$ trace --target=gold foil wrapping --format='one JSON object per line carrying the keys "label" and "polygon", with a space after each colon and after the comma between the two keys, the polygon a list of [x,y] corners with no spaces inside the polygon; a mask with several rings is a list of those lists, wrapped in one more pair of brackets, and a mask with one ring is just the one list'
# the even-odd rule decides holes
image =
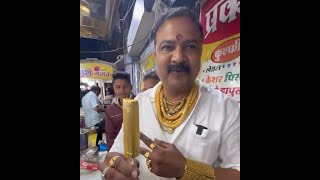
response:
{"label": "gold foil wrapping", "polygon": [[210,165],[200,162],[194,161],[190,159],[187,159],[186,165],[185,168],[185,172],[181,180],[215,180],[215,173],[213,167],[210,166]]}
{"label": "gold foil wrapping", "polygon": [[130,99],[128,98],[123,100],[123,125],[124,145],[124,156],[128,159],[137,157],[139,155],[140,145],[140,141],[139,120],[139,110],[138,101],[136,100]]}

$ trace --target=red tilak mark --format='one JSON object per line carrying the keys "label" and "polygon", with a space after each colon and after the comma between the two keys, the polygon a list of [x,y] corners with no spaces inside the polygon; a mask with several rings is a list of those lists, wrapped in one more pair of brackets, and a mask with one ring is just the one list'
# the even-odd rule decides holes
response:
{"label": "red tilak mark", "polygon": [[184,37],[180,34],[179,33],[176,37],[177,40],[182,40],[183,38]]}

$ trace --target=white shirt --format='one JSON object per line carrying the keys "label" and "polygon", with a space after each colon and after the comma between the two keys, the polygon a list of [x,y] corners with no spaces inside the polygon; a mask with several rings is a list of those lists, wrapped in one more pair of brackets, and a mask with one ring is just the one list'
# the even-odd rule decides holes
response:
{"label": "white shirt", "polygon": [[103,112],[99,113],[93,109],[95,108],[95,107],[100,105],[101,104],[99,99],[95,93],[91,91],[90,90],[82,99],[82,104],[85,117],[85,126],[87,127],[91,127],[99,123],[103,118]]}
{"label": "white shirt", "polygon": [[[174,133],[168,136],[166,134],[162,129],[156,117],[154,102],[156,88],[160,85],[158,84],[153,88],[148,90],[138,95],[136,98],[139,102],[139,125],[140,131],[153,140],[156,138],[174,144],[185,157],[212,165],[213,167],[232,168],[240,171],[240,110],[237,102],[224,95],[219,91],[205,87],[200,87],[198,101],[193,111],[189,114],[184,123],[175,129]],[[146,164],[146,160],[143,155],[139,155],[136,159],[140,162],[140,180],[157,179],[169,179],[159,177],[149,172]],[[121,129],[110,151],[115,152],[123,153],[123,130]],[[198,127],[195,125],[201,125],[208,128],[203,130],[201,135],[196,134]],[[149,148],[144,144],[140,139],[140,147]]]}

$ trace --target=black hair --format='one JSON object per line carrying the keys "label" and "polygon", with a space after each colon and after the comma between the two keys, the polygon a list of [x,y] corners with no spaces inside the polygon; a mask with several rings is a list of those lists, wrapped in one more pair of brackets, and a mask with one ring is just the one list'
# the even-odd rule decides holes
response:
{"label": "black hair", "polygon": [[150,72],[148,73],[144,76],[143,81],[147,79],[151,79],[160,80],[158,76],[155,71]]}
{"label": "black hair", "polygon": [[101,88],[98,86],[92,86],[90,90],[90,91],[97,92],[101,92]]}
{"label": "black hair", "polygon": [[152,32],[152,38],[154,39],[154,43],[156,43],[156,34],[161,25],[164,24],[165,21],[171,19],[175,17],[186,17],[190,18],[193,23],[197,26],[201,35],[201,38],[203,38],[203,30],[202,26],[199,22],[198,18],[192,11],[192,10],[186,7],[177,7],[175,8],[171,8],[166,11],[157,21]]}
{"label": "black hair", "polygon": [[127,80],[130,85],[131,85],[130,74],[126,72],[122,71],[119,71],[115,73],[112,75],[113,80],[112,78],[112,84],[114,84],[114,81],[118,79],[123,79]]}

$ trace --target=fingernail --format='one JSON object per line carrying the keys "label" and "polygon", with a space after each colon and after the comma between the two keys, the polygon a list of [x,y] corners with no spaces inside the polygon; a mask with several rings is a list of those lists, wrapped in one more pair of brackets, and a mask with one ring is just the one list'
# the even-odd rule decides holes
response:
{"label": "fingernail", "polygon": [[137,178],[138,174],[138,172],[137,171],[133,171],[131,174],[133,178]]}

